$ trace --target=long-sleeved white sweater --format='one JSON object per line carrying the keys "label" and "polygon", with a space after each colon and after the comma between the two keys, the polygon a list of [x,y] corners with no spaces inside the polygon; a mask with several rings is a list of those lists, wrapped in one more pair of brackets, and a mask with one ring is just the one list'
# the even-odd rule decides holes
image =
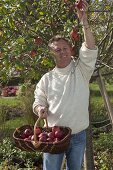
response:
{"label": "long-sleeved white sweater", "polygon": [[79,132],[87,128],[89,124],[89,115],[88,111],[89,101],[89,81],[94,70],[98,51],[98,49],[93,50],[87,49],[85,45],[83,42],[81,49],[80,48],[79,59],[74,64],[73,60],[67,67],[63,68],[58,68],[56,67],[51,71],[45,74],[41,79],[36,86],[35,93],[35,100],[33,104],[33,110],[38,105],[47,106],[48,108],[48,122],[49,126],[53,126],[57,125],[62,126],[67,126],[71,128],[72,130],[72,134],[78,133]]}

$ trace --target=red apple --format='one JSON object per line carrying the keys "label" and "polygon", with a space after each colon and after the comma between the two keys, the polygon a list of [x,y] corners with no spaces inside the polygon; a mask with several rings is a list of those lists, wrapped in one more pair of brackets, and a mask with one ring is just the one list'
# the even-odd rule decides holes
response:
{"label": "red apple", "polygon": [[44,142],[48,141],[47,140],[47,136],[41,136],[39,139],[39,141]]}
{"label": "red apple", "polygon": [[47,141],[50,142],[54,142],[54,138],[47,138]]}
{"label": "red apple", "polygon": [[61,139],[63,138],[63,133],[60,129],[60,131],[56,131],[55,133],[55,137]]}
{"label": "red apple", "polygon": [[27,138],[26,137],[26,136],[23,132],[23,135],[22,133],[20,137],[23,139]]}
{"label": "red apple", "polygon": [[54,139],[55,137],[55,133],[53,132],[49,132],[48,135],[49,138]]}
{"label": "red apple", "polygon": [[46,142],[48,137],[47,132],[43,132],[37,137],[39,137],[39,141]]}
{"label": "red apple", "polygon": [[70,35],[71,39],[76,41],[79,40],[78,30],[75,26],[70,33]]}
{"label": "red apple", "polygon": [[32,130],[30,129],[25,129],[24,133],[26,137],[28,137],[33,134]]}
{"label": "red apple", "polygon": [[34,139],[34,135],[32,135],[30,139],[31,140],[33,141]]}
{"label": "red apple", "polygon": [[37,37],[34,39],[34,43],[37,45],[41,45],[43,41],[41,37]]}
{"label": "red apple", "polygon": [[36,135],[39,136],[37,135],[41,134],[42,131],[41,130],[39,127],[36,127]]}
{"label": "red apple", "polygon": [[47,138],[48,137],[47,132],[43,132],[37,137],[41,138],[39,137],[46,137]]}
{"label": "red apple", "polygon": [[79,9],[82,9],[83,5],[83,1],[82,0],[78,0],[76,3],[76,7]]}
{"label": "red apple", "polygon": [[55,138],[54,141],[55,142],[59,142],[61,140],[59,138]]}
{"label": "red apple", "polygon": [[31,54],[32,57],[35,57],[37,53],[38,52],[34,49],[32,49]]}
{"label": "red apple", "polygon": [[60,128],[56,126],[52,127],[52,132],[55,133],[55,132],[60,130]]}

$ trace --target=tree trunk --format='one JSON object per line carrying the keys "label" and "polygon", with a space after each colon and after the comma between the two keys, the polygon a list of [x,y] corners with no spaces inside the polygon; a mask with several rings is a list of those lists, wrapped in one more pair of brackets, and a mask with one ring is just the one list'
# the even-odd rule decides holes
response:
{"label": "tree trunk", "polygon": [[91,110],[89,105],[89,112],[90,114],[89,115],[90,123],[88,128],[86,132],[87,137],[86,144],[86,149],[84,157],[84,170],[94,170],[95,169],[94,164],[94,157],[93,148],[93,144],[92,139],[93,141],[92,133],[91,118]]}

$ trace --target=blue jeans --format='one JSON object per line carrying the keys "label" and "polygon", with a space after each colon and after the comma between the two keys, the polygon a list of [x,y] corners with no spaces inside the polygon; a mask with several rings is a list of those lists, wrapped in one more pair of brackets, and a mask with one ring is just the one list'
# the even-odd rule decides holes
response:
{"label": "blue jeans", "polygon": [[55,154],[45,153],[43,155],[43,170],[61,170],[62,161],[65,153],[66,158],[66,170],[81,170],[81,166],[82,166],[83,159],[86,143],[86,131],[84,131],[86,130],[82,131],[76,134],[73,134],[71,138],[70,144],[68,150],[64,153],[59,154]]}

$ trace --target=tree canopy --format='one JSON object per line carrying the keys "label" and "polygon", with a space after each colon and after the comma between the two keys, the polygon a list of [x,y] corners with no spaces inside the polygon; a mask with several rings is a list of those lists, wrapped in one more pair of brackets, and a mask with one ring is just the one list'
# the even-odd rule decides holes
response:
{"label": "tree canopy", "polygon": [[[20,73],[21,78],[32,80],[31,79],[38,80],[47,70],[53,68],[54,64],[50,55],[48,51],[47,45],[49,40],[53,35],[60,34],[65,36],[76,48],[76,55],[78,52],[78,50],[83,40],[82,28],[79,22],[76,14],[75,5],[75,0],[14,0],[3,0],[0,3],[0,71],[0,81],[7,81],[11,76],[11,72],[12,68]],[[93,1],[88,1],[89,5],[89,10],[87,11],[90,25],[95,36],[96,42],[99,48],[98,65],[101,63],[105,63],[100,67],[104,67],[105,72],[105,64],[108,65],[111,67],[113,66],[113,24],[112,20],[113,14],[113,3],[109,0],[91,0]],[[76,27],[78,27],[79,40],[73,40],[69,33]],[[109,69],[110,73],[111,71],[110,67]]]}

